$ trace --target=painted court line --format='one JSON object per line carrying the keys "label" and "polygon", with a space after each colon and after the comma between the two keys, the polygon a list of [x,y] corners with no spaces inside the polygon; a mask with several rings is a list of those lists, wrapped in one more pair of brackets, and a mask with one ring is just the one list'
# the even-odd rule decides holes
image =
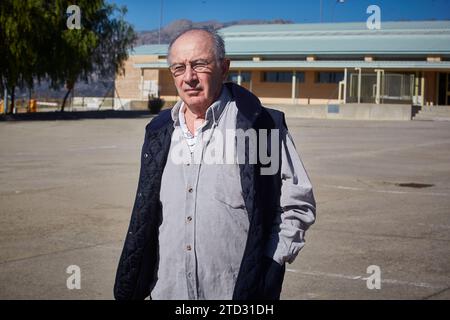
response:
{"label": "painted court line", "polygon": [[[356,157],[369,157],[376,156],[381,154],[393,152],[396,153],[402,151],[407,151],[411,149],[416,149],[426,147],[441,145],[446,144],[450,144],[449,138],[444,140],[440,140],[431,142],[427,142],[418,144],[408,145],[400,147],[399,146],[384,148],[375,150],[371,150],[348,152],[340,154],[334,154],[332,158],[333,160],[338,159],[342,159]],[[317,156],[311,158],[315,160],[330,159],[330,155],[321,155]]]}
{"label": "painted court line", "polygon": [[446,196],[446,197],[450,196],[450,194],[448,193],[425,192],[415,191],[405,191],[385,190],[381,190],[371,189],[356,187],[352,187],[336,185],[322,185],[325,187],[338,189],[347,190],[359,191],[374,192],[380,193],[401,194],[410,194],[419,195],[440,196]]}
{"label": "painted court line", "polygon": [[70,148],[66,150],[68,151],[79,151],[94,150],[111,149],[117,149],[117,146],[115,145],[102,145],[98,146],[91,146],[76,148]]}
{"label": "painted court line", "polygon": [[[293,269],[286,268],[286,271],[305,275],[314,276],[318,276],[331,278],[351,280],[356,280],[367,281],[368,277],[348,275],[331,273],[320,272],[300,271]],[[411,282],[399,280],[389,279],[385,279],[381,278],[381,283],[400,285],[412,286],[417,287],[435,289],[444,289],[448,287],[446,286],[435,285],[431,284],[422,282]]]}

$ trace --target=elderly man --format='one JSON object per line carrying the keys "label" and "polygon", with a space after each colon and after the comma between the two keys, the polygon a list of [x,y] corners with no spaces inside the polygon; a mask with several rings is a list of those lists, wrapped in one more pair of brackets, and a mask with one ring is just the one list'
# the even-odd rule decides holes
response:
{"label": "elderly man", "polygon": [[142,151],[140,178],[131,220],[117,271],[114,292],[116,299],[192,299],[279,299],[285,270],[285,262],[291,263],[303,246],[305,231],[315,220],[315,202],[310,181],[288,132],[283,113],[263,107],[257,97],[242,87],[231,83],[224,83],[231,62],[225,58],[224,41],[216,32],[202,29],[192,29],[182,33],[169,45],[168,60],[176,88],[181,99],[172,109],[163,111],[148,124]]}

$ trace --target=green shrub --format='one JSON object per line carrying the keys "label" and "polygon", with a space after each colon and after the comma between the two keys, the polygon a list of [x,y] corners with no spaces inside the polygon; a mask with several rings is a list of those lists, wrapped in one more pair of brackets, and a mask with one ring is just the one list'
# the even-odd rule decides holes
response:
{"label": "green shrub", "polygon": [[150,96],[149,95],[148,102],[148,109],[149,109],[151,114],[158,114],[164,105],[164,100],[158,97]]}

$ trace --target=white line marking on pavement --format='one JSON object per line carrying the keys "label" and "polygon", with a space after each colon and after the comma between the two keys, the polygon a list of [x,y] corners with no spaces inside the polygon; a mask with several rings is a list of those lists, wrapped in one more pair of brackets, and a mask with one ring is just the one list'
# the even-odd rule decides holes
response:
{"label": "white line marking on pavement", "polygon": [[66,149],[69,151],[83,151],[90,150],[107,149],[115,149],[118,147],[115,145],[107,145],[103,146],[93,146],[77,148],[72,148]]}
{"label": "white line marking on pavement", "polygon": [[60,241],[72,244],[87,246],[92,247],[97,247],[111,249],[121,249],[122,247],[120,244],[115,246],[110,244],[118,241],[110,241],[103,243],[97,243],[82,241],[74,239],[66,239],[64,238],[51,236],[49,239]]}
{"label": "white line marking on pavement", "polygon": [[[293,269],[286,268],[286,271],[305,275],[316,276],[327,277],[332,278],[352,280],[356,280],[367,281],[368,277],[356,276],[339,274],[331,273],[320,272],[300,271]],[[381,279],[381,282],[390,284],[401,285],[420,287],[434,289],[443,289],[448,287],[446,286],[435,285],[431,284],[422,282],[412,282],[390,279]]]}
{"label": "white line marking on pavement", "polygon": [[376,150],[366,150],[362,151],[348,152],[340,154],[333,154],[332,158],[328,155],[315,156],[311,158],[312,160],[333,159],[333,160],[338,159],[357,157],[367,157],[376,156],[380,154],[392,152],[397,152],[411,149],[415,149],[419,148],[439,145],[444,144],[450,144],[450,139],[444,139],[446,140],[441,140],[430,142],[423,143],[419,144],[408,145],[400,147],[398,146],[380,149]]}
{"label": "white line marking on pavement", "polygon": [[39,155],[39,152],[16,152],[15,155],[20,156],[30,156]]}
{"label": "white line marking on pavement", "polygon": [[351,187],[336,185],[324,185],[322,186],[326,187],[345,190],[361,191],[372,192],[382,193],[401,194],[411,194],[420,195],[441,196],[450,196],[450,194],[448,193],[425,192],[402,191],[388,190],[380,190],[363,188],[355,187]]}
{"label": "white line marking on pavement", "polygon": [[115,149],[118,147],[115,145],[107,145],[105,146],[97,146],[89,147],[89,149]]}

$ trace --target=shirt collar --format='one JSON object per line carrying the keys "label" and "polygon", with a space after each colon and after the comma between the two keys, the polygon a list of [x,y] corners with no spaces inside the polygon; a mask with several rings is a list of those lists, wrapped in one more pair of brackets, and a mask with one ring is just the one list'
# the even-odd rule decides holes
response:
{"label": "shirt collar", "polygon": [[[205,121],[205,126],[210,122],[218,122],[223,111],[228,102],[231,100],[231,95],[228,89],[224,86],[222,86],[222,90],[220,95],[218,99],[206,110]],[[184,110],[185,106],[184,102],[180,99],[174,106],[171,111],[171,115],[174,122],[174,127],[179,126],[181,121],[185,126]]]}

